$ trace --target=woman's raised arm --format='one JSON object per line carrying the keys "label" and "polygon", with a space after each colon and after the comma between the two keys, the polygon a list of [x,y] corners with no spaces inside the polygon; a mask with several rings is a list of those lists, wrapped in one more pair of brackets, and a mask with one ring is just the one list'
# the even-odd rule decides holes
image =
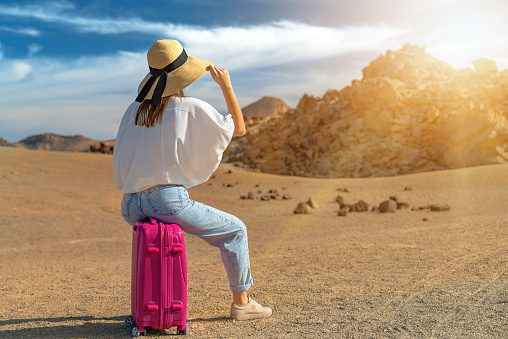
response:
{"label": "woman's raised arm", "polygon": [[226,102],[228,111],[232,116],[235,128],[233,136],[242,136],[246,134],[246,130],[242,112],[235,95],[230,79],[228,71],[226,69],[212,66],[209,66],[210,73],[212,77],[221,88]]}

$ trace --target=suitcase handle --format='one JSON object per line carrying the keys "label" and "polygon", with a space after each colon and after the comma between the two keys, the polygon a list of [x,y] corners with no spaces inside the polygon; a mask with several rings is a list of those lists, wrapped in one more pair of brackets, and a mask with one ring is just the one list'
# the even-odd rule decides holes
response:
{"label": "suitcase handle", "polygon": [[183,248],[184,247],[178,246],[174,246],[171,250],[172,254],[176,255],[180,254],[184,251]]}
{"label": "suitcase handle", "polygon": [[147,304],[146,307],[147,311],[152,312],[158,311],[159,308],[157,304]]}
{"label": "suitcase handle", "polygon": [[171,310],[174,311],[178,311],[182,310],[184,306],[182,305],[184,304],[172,304],[171,306]]}
{"label": "suitcase handle", "polygon": [[149,254],[155,254],[159,252],[159,248],[155,247],[147,247],[146,252]]}

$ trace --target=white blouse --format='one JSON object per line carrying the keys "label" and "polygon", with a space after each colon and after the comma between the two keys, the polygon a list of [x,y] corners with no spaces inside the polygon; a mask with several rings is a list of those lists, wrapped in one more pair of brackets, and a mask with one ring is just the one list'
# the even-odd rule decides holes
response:
{"label": "white blouse", "polygon": [[202,100],[190,97],[170,99],[164,110],[162,122],[150,128],[135,125],[136,113],[140,103],[134,102],[128,107],[121,121],[114,148],[113,159],[113,169],[117,186],[122,192],[127,193],[139,192],[150,187],[162,184],[175,184],[182,185],[187,188],[205,182],[217,168],[221,160],[223,153],[231,140],[234,130],[234,123],[231,115],[223,116],[210,105]]}

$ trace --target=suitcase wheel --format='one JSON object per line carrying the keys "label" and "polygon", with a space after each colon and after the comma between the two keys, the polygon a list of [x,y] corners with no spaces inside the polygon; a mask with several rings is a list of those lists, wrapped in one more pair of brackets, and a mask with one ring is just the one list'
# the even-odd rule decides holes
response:
{"label": "suitcase wheel", "polygon": [[125,323],[128,328],[132,328],[136,326],[136,325],[132,316],[131,317],[130,315],[126,317],[125,322]]}
{"label": "suitcase wheel", "polygon": [[188,335],[188,331],[189,329],[188,325],[186,325],[184,330],[183,331],[179,329],[177,329],[177,335]]}
{"label": "suitcase wheel", "polygon": [[138,337],[140,334],[138,327],[134,326],[136,327],[133,327],[131,333],[133,338],[134,337]]}

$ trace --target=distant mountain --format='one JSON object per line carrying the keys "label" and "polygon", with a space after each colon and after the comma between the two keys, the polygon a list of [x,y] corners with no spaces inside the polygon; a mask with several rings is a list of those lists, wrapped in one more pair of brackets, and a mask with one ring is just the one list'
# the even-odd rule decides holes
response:
{"label": "distant mountain", "polygon": [[[112,145],[114,145],[114,141],[107,141],[103,142],[88,138],[82,135],[66,136],[50,133],[36,135],[30,136],[20,141],[13,143],[9,143],[0,138],[0,146],[4,146],[3,142],[7,146],[21,147],[34,150],[58,151],[75,152],[84,152],[95,151],[105,153],[109,153]],[[104,143],[104,147],[98,146]]]}
{"label": "distant mountain", "polygon": [[11,143],[0,137],[0,147],[3,146],[8,146],[13,147],[15,146]]}
{"label": "distant mountain", "polygon": [[262,116],[267,116],[285,112],[291,108],[281,99],[266,96],[255,102],[250,104],[242,109],[243,116],[251,116],[255,117]]}

